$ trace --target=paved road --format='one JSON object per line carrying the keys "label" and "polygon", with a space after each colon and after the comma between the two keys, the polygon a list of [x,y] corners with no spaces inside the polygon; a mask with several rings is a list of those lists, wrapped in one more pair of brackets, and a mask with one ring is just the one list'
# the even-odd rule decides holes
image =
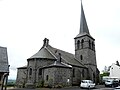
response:
{"label": "paved road", "polygon": [[[88,89],[82,89],[79,87],[67,87],[65,88],[44,88],[30,89],[22,88],[18,89],[12,88],[14,89],[10,88],[12,89],[9,88],[8,90],[90,90]],[[97,85],[95,89],[89,89],[92,90],[115,90],[112,88],[108,88],[107,86],[107,88],[103,86],[105,85]]]}

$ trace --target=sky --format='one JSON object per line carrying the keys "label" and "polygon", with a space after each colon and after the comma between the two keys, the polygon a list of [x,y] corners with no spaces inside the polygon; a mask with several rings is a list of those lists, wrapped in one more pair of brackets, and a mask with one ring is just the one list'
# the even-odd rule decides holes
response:
{"label": "sky", "polygon": [[[74,41],[74,37],[79,33],[80,23],[80,0],[0,0],[0,46],[7,47],[8,57],[9,62],[10,66],[10,72],[9,79],[16,79],[17,72],[17,68],[23,66],[27,65],[27,59],[37,52],[42,46],[43,45],[43,41],[44,37],[49,39],[49,44],[54,47],[74,54],[75,52]],[[120,48],[120,15],[120,0],[83,0],[83,6],[88,26],[91,36],[95,38],[96,57],[98,70],[102,71],[103,70],[105,66],[109,66],[116,62],[118,60],[120,63],[120,54],[119,56]]]}

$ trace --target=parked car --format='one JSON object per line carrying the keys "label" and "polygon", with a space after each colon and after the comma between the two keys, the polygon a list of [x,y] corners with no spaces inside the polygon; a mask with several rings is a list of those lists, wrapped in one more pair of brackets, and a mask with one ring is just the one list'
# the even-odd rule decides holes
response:
{"label": "parked car", "polygon": [[92,80],[82,80],[80,86],[82,88],[95,88],[95,82],[94,84]]}
{"label": "parked car", "polygon": [[112,87],[118,87],[119,83],[119,81],[117,80],[107,80],[106,82],[105,80],[105,84],[106,88],[107,86]]}
{"label": "parked car", "polygon": [[120,90],[120,86],[116,87],[115,88],[114,90]]}

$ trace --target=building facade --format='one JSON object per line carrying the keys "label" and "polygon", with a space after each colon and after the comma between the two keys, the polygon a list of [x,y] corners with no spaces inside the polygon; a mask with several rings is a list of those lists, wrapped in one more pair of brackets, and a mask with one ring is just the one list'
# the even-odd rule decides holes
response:
{"label": "building facade", "polygon": [[109,77],[114,78],[118,78],[120,81],[120,65],[113,63],[110,67],[110,73]]}
{"label": "building facade", "polygon": [[[9,72],[9,66],[8,61],[7,48],[5,47],[0,47],[0,90],[3,90],[4,84],[6,85],[8,83],[6,83],[8,78]],[[6,81],[5,82],[5,80],[6,80]],[[6,87],[5,88],[6,90]]]}
{"label": "building facade", "polygon": [[[75,54],[72,54],[62,50],[55,48],[50,45],[49,44],[49,39],[45,38],[43,41],[43,45],[39,51],[35,54],[29,58],[27,59],[26,74],[26,79],[23,79],[25,80],[18,83],[18,81],[16,84],[19,88],[19,85],[24,85],[27,87],[36,87],[41,85],[48,86],[56,87],[59,86],[64,86],[79,85],[82,79],[90,79],[97,83],[97,80],[99,75],[99,71],[97,68],[96,58],[95,45],[95,39],[90,35],[86,20],[82,4],[81,2],[81,14],[80,29],[79,34],[74,38],[75,42]],[[17,75],[17,80],[15,81],[22,80],[22,78],[23,78],[20,73],[25,70],[21,70],[24,68],[18,68],[19,75]],[[22,82],[26,81],[25,82],[25,83]]]}

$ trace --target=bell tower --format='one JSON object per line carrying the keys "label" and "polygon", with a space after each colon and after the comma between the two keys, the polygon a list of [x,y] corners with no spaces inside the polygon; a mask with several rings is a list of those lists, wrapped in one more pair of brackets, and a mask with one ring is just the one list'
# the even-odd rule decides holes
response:
{"label": "bell tower", "polygon": [[74,38],[75,40],[75,58],[76,58],[85,65],[88,69],[89,73],[88,77],[93,80],[96,81],[96,74],[97,68],[96,59],[95,44],[95,40],[90,34],[87,24],[83,8],[82,1],[81,2],[81,15],[80,26],[80,30],[78,35]]}

